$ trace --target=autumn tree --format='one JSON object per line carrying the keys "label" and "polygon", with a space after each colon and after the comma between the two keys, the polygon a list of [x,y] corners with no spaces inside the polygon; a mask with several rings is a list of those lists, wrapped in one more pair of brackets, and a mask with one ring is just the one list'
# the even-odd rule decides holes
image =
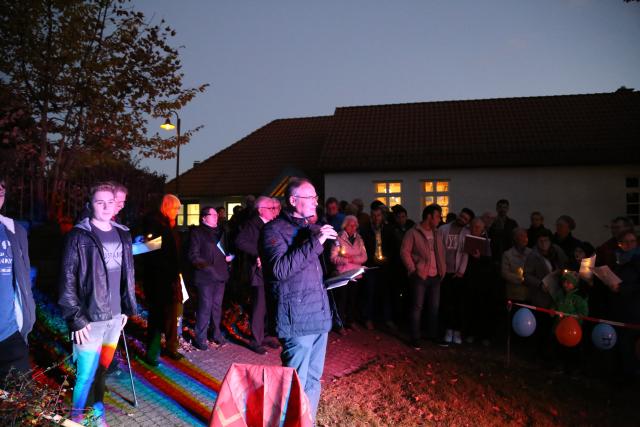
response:
{"label": "autumn tree", "polygon": [[[59,214],[71,172],[87,161],[87,153],[108,152],[110,157],[130,161],[132,153],[163,158],[173,158],[176,140],[162,138],[156,133],[149,137],[147,127],[149,119],[168,116],[171,109],[178,110],[206,88],[206,84],[191,88],[184,88],[178,49],[169,44],[176,32],[163,21],[149,23],[143,13],[135,10],[129,0],[0,0],[0,81],[3,92],[20,99],[20,114],[28,114],[31,122],[30,131],[25,130],[33,159],[32,175],[35,185],[35,197],[40,207],[45,207],[50,218]],[[4,138],[2,144],[18,146],[27,142]],[[184,145],[196,129],[184,132],[181,141]]]}

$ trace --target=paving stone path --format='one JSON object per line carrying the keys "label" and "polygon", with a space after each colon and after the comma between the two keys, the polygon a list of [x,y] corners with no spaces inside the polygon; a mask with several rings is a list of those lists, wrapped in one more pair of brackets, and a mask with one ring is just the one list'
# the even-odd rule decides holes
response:
{"label": "paving stone path", "polygon": [[[160,367],[150,368],[139,362],[133,362],[135,374],[134,378],[138,401],[138,407],[133,407],[131,403],[132,397],[128,368],[121,366],[122,370],[118,375],[111,375],[106,382],[110,390],[105,399],[107,406],[107,420],[111,426],[201,426],[205,424],[200,416],[189,411],[180,402],[186,399],[209,413],[215,401],[216,392],[183,369],[178,369],[180,364],[173,363],[165,359],[161,359]],[[377,331],[358,330],[343,337],[330,332],[324,373],[322,381],[326,383],[354,371],[384,355],[406,352],[407,348],[401,341],[390,335]],[[259,355],[240,345],[230,343],[221,348],[212,348],[207,351],[193,351],[185,354],[187,361],[183,365],[191,365],[221,382],[232,363],[239,363],[263,365],[280,365],[279,350],[270,349],[266,355]],[[170,390],[162,390],[159,384],[169,384],[174,387]]]}

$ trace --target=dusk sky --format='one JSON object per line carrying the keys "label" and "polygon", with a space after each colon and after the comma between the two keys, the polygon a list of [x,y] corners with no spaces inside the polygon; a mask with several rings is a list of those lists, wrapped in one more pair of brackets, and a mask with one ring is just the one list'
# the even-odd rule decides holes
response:
{"label": "dusk sky", "polygon": [[[183,130],[205,125],[189,144],[181,148],[181,173],[190,168],[194,161],[205,159],[273,120],[280,118],[331,115],[336,107],[343,106],[490,98],[609,92],[623,86],[640,89],[640,3],[620,0],[452,1],[418,0],[413,1],[343,0],[305,1],[134,0],[134,4],[155,24],[163,17],[177,32],[172,46],[182,46],[181,55],[187,87],[209,82],[210,87],[180,112]],[[165,161],[144,160],[142,164],[171,178],[175,177],[175,159]],[[149,127],[159,129],[160,119]]]}

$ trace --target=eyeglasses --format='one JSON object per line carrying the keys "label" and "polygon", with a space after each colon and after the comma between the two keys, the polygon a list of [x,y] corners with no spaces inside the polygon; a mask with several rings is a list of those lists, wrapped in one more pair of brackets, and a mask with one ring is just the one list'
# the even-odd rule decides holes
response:
{"label": "eyeglasses", "polygon": [[264,206],[260,206],[256,208],[259,209],[266,209],[274,211],[278,209],[277,207],[270,207]]}
{"label": "eyeglasses", "polygon": [[295,195],[293,196],[299,199],[312,199],[316,201],[317,202],[319,198],[320,197],[316,195],[312,196],[299,196]]}

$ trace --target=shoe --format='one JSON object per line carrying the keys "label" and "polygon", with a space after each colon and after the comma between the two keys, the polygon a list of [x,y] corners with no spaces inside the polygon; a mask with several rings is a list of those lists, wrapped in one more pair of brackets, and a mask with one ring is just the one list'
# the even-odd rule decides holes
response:
{"label": "shoe", "polygon": [[157,360],[153,360],[146,357],[143,358],[139,360],[141,360],[146,364],[153,367],[158,367],[159,365],[159,361]]}
{"label": "shoe", "polygon": [[439,340],[436,340],[435,343],[439,346],[444,348],[448,348],[450,346],[451,342],[448,342],[443,339]]}
{"label": "shoe", "polygon": [[207,344],[199,342],[193,342],[193,347],[199,350],[205,351],[209,349],[209,347]]}
{"label": "shoe", "polygon": [[459,345],[463,344],[462,343],[461,332],[456,330],[453,335],[453,340],[454,344]]}
{"label": "shoe", "polygon": [[423,348],[422,347],[419,340],[416,340],[414,339],[410,341],[410,345],[414,350],[419,351]]}
{"label": "shoe", "polygon": [[261,355],[265,355],[267,352],[267,351],[264,346],[258,345],[251,345],[249,348],[254,352]]}
{"label": "shoe", "polygon": [[444,342],[445,342],[449,344],[453,341],[453,332],[451,329],[447,329],[445,333],[444,340],[443,338]]}
{"label": "shoe", "polygon": [[370,331],[375,329],[373,322],[370,320],[368,320],[365,322],[365,326],[367,330],[371,330]]}
{"label": "shoe", "polygon": [[219,347],[223,347],[227,344],[227,340],[225,338],[221,337],[222,338],[215,339],[214,337],[213,342],[214,343]]}
{"label": "shoe", "polygon": [[167,357],[171,358],[172,360],[176,360],[176,361],[180,360],[184,358],[184,355],[183,355],[177,351],[168,351],[165,353]]}
{"label": "shoe", "polygon": [[276,338],[272,337],[267,337],[262,341],[262,345],[274,349],[278,349],[281,347],[278,340]]}

